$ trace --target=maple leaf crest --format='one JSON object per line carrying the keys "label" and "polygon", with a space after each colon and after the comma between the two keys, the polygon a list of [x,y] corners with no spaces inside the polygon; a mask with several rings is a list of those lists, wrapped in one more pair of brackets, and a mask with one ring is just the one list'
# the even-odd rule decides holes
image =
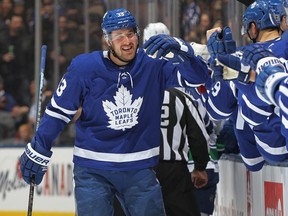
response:
{"label": "maple leaf crest", "polygon": [[132,96],[127,88],[122,85],[121,86],[116,93],[114,97],[115,101],[115,103],[112,102],[107,100],[102,102],[103,107],[106,114],[109,118],[109,128],[117,130],[122,130],[124,131],[126,129],[131,128],[137,124],[138,124],[138,113],[141,107],[143,101],[143,97],[140,97],[133,101],[132,100]]}

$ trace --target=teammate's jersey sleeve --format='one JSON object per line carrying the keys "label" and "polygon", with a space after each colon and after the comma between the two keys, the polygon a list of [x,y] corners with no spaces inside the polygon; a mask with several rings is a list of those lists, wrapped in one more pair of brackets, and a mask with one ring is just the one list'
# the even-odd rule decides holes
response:
{"label": "teammate's jersey sleeve", "polygon": [[229,82],[222,80],[213,84],[211,89],[209,91],[208,96],[205,102],[205,105],[208,113],[212,119],[216,120],[229,118],[237,107],[236,91],[233,82]]}
{"label": "teammate's jersey sleeve", "polygon": [[288,78],[284,79],[283,80],[279,86],[278,91],[275,92],[275,100],[277,103],[280,109],[280,116],[282,125],[281,126],[281,132],[284,137],[288,140]]}

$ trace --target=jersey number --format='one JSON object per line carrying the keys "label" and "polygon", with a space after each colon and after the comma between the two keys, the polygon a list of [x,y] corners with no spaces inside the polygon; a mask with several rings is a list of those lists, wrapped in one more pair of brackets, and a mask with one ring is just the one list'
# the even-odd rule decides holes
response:
{"label": "jersey number", "polygon": [[63,78],[60,82],[56,91],[58,97],[59,96],[60,97],[63,93],[63,92],[67,86],[67,83],[65,79]]}

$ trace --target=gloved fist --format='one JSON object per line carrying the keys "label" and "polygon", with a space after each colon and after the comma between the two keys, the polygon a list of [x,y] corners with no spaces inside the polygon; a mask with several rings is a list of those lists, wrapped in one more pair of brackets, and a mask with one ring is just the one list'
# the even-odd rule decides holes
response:
{"label": "gloved fist", "polygon": [[30,143],[28,143],[23,154],[21,155],[20,160],[20,167],[22,175],[23,178],[26,183],[30,184],[33,175],[35,178],[35,183],[36,185],[40,184],[46,171],[52,155],[52,152],[43,148],[37,141],[33,138]]}
{"label": "gloved fist", "polygon": [[232,32],[230,28],[231,27],[224,27],[221,32],[218,32],[216,31],[212,33],[207,42],[207,47],[210,54],[211,58],[216,58],[217,54],[223,54],[234,53],[236,50],[236,43],[233,39],[232,36]]}
{"label": "gloved fist", "polygon": [[266,101],[271,102],[275,105],[276,105],[275,98],[275,93],[280,83],[283,79],[284,78],[288,77],[288,75],[285,68],[283,64],[280,64],[276,65],[269,65],[263,68],[261,73],[257,75],[256,82],[256,87],[258,91],[264,98]]}
{"label": "gloved fist", "polygon": [[147,54],[152,56],[156,54],[156,58],[166,57],[173,61],[173,63],[181,63],[187,60],[187,58],[194,56],[194,52],[193,49],[189,43],[179,38],[173,37],[164,34],[160,34],[158,35],[152,36],[148,41],[147,40],[143,46],[144,50],[145,49]]}

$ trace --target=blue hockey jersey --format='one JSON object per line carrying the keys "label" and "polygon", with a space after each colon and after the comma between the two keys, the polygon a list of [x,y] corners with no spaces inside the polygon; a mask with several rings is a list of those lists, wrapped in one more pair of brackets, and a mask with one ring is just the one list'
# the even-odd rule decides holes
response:
{"label": "blue hockey jersey", "polygon": [[80,166],[109,170],[128,170],[152,167],[158,163],[160,138],[160,119],[162,103],[165,89],[172,87],[185,87],[201,85],[210,79],[206,64],[196,57],[192,58],[184,63],[175,65],[164,59],[155,59],[146,55],[143,49],[139,48],[135,59],[127,65],[122,67],[116,65],[109,59],[107,51],[97,51],[87,54],[82,54],[73,59],[52,97],[51,101],[47,107],[36,134],[36,139],[45,149],[50,149],[54,140],[73,117],[81,106],[82,112],[75,124],[76,132],[74,151],[74,163]]}

